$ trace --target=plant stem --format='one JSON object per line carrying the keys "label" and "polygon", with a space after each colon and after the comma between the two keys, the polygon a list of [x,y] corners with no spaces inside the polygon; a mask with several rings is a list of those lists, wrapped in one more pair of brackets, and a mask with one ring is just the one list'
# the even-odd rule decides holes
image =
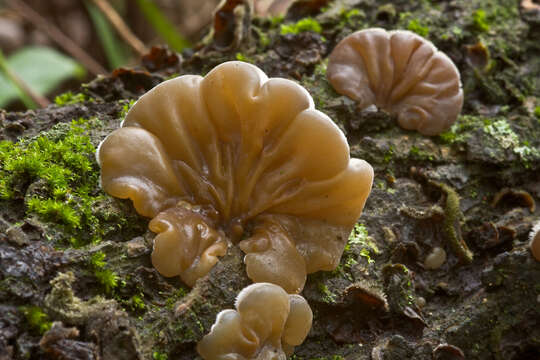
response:
{"label": "plant stem", "polygon": [[28,21],[45,33],[59,46],[76,59],[92,73],[96,75],[108,73],[105,68],[104,68],[81,48],[72,40],[61,32],[57,27],[48,21],[21,0],[4,0],[6,4]]}
{"label": "plant stem", "polygon": [[107,18],[119,34],[126,42],[131,48],[141,56],[147,53],[148,51],[144,44],[133,33],[122,19],[111,5],[105,0],[91,0]]}
{"label": "plant stem", "polygon": [[165,16],[156,4],[151,0],[135,0],[138,6],[146,18],[151,24],[156,32],[164,39],[171,48],[178,52],[182,51],[185,48],[190,46],[189,41],[179,34],[175,27]]}

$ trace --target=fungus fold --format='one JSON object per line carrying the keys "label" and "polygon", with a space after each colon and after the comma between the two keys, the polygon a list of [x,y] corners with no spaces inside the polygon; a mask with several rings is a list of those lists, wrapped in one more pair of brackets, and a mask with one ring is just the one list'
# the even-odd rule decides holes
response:
{"label": "fungus fold", "polygon": [[268,283],[257,283],[244,288],[238,295],[235,306],[236,310],[229,309],[219,313],[211,330],[197,345],[197,350],[204,360],[234,359],[241,360],[255,359],[260,360],[285,360],[293,351],[295,346],[300,345],[306,337],[311,327],[313,314],[305,299],[299,295],[289,295],[279,286]]}
{"label": "fungus fold", "polygon": [[374,105],[396,115],[399,126],[409,130],[416,130],[425,135],[436,135],[448,129],[457,118],[463,105],[463,94],[458,70],[448,56],[438,50],[431,42],[412,32],[403,30],[388,31],[377,27],[356,32],[342,39],[330,54],[327,70],[327,76],[331,84],[338,93],[345,95],[358,102],[358,107],[362,109]]}
{"label": "fungus fold", "polygon": [[237,243],[246,254],[245,260],[248,276],[255,282],[273,282],[291,293],[302,291],[306,274],[320,270],[330,270],[336,267],[352,227],[360,215],[372,184],[373,170],[366,161],[350,158],[348,144],[342,132],[326,115],[314,109],[313,100],[304,88],[289,80],[278,78],[269,78],[256,66],[241,62],[227,62],[216,67],[204,77],[187,75],[163,82],[141,97],[128,113],[121,127],[110,134],[98,148],[97,158],[101,168],[101,183],[104,190],[115,197],[131,199],[137,212],[152,219],[149,226],[156,234],[151,262],[163,276],[179,276],[191,287],[198,278],[205,275],[232,244]]}

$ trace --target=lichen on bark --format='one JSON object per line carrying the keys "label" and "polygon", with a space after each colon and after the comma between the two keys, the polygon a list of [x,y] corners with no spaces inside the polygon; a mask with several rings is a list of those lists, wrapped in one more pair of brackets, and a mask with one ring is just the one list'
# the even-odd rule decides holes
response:
{"label": "lichen on bark", "polygon": [[[540,18],[511,0],[474,0],[465,2],[401,1],[384,4],[374,0],[338,0],[317,8],[297,9],[282,19],[252,18],[250,33],[231,49],[222,50],[209,43],[198,51],[179,55],[158,47],[133,69],[120,69],[83,86],[79,100],[24,113],[0,112],[0,138],[26,146],[42,135],[55,142],[69,134],[71,120],[99,118],[99,125],[82,129],[94,146],[119,125],[131,101],[171,76],[189,73],[203,75],[221,61],[241,59],[255,63],[270,76],[282,76],[300,82],[313,96],[318,109],[328,114],[346,134],[354,157],[368,160],[375,169],[374,187],[361,218],[361,231],[351,240],[337,270],[309,275],[303,294],[314,311],[313,328],[303,345],[296,347],[294,359],[359,359],[405,357],[419,359],[456,355],[450,346],[458,347],[470,359],[522,359],[539,357],[538,308],[540,266],[528,249],[528,234],[540,211],[510,197],[492,207],[492,200],[502,188],[528,192],[535,202],[540,201],[540,95]],[[107,354],[108,359],[156,358],[167,354],[169,359],[195,359],[195,343],[208,333],[217,313],[231,307],[238,292],[249,283],[239,250],[229,252],[208,275],[190,289],[176,279],[164,279],[152,268],[149,256],[153,234],[146,230],[148,221],[136,215],[129,202],[110,198],[96,186],[84,191],[99,198],[91,207],[102,231],[99,241],[88,240],[73,247],[60,221],[31,212],[24,200],[25,195],[51,196],[46,179],[17,176],[13,185],[17,192],[13,198],[0,200],[0,313],[0,352],[16,359],[38,359],[53,349],[85,349],[85,354]],[[374,26],[392,29],[404,28],[422,33],[458,65],[466,93],[463,113],[448,132],[430,138],[400,129],[392,116],[382,111],[358,112],[355,102],[334,92],[325,77],[327,55],[339,40],[355,30]],[[52,331],[40,347],[41,334],[33,329],[22,311],[24,306],[37,306],[50,320],[63,322],[49,330],[67,334],[65,339],[51,344]],[[450,245],[445,228],[458,222],[462,238],[474,254],[471,262],[463,262]],[[446,250],[447,259],[438,269],[424,269],[423,260],[435,246]],[[108,291],[96,274],[106,270],[118,277]],[[81,196],[71,196],[69,205],[78,211],[86,206]],[[449,218],[445,207],[448,197],[457,198]],[[304,28],[294,25],[309,15],[311,25]],[[282,34],[281,25],[294,27],[298,32]],[[98,171],[92,152],[87,153],[93,171]],[[100,317],[91,311],[93,304],[104,309]],[[80,183],[71,183],[70,195],[77,194]],[[11,176],[1,162],[0,177]]]}

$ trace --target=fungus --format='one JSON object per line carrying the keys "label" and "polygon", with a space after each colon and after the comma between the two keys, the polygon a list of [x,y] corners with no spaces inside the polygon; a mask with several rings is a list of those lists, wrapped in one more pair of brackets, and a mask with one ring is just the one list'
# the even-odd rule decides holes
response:
{"label": "fungus", "polygon": [[219,313],[211,330],[197,345],[197,350],[204,360],[234,359],[285,360],[287,355],[291,355],[295,347],[303,342],[311,327],[312,321],[312,311],[304,298],[298,295],[288,295],[281,287],[268,283],[257,283],[244,288],[237,297],[235,306],[236,310],[229,309]]}
{"label": "fungus", "polygon": [[432,270],[437,269],[441,267],[446,261],[447,256],[446,252],[443,248],[439,247],[434,247],[426,257],[424,261],[424,268]]}
{"label": "fungus", "polygon": [[121,126],[104,140],[97,151],[102,187],[112,196],[131,199],[137,212],[152,219],[150,229],[157,233],[151,262],[163,276],[179,276],[190,286],[209,271],[232,243],[237,243],[246,254],[245,261],[248,275],[254,282],[271,282],[281,286],[290,293],[302,291],[307,273],[336,268],[350,232],[360,215],[372,184],[373,170],[366,161],[349,158],[349,148],[344,135],[326,115],[314,109],[313,101],[305,89],[290,80],[268,77],[254,65],[241,62],[228,62],[218,66],[204,77],[187,75],[166,81],[142,96],[130,110]]}
{"label": "fungus", "polygon": [[437,50],[431,42],[412,32],[401,30],[387,32],[385,29],[373,28],[356,32],[343,39],[330,54],[327,72],[329,81],[338,93],[345,95],[358,102],[358,106],[361,110],[374,105],[396,115],[398,124],[407,130],[416,130],[425,135],[436,135],[448,129],[456,119],[463,105],[463,94],[458,70],[451,60],[443,53]]}
{"label": "fungus", "polygon": [[540,261],[540,221],[538,221],[533,227],[530,232],[529,237],[529,247],[532,254],[534,258],[538,261]]}

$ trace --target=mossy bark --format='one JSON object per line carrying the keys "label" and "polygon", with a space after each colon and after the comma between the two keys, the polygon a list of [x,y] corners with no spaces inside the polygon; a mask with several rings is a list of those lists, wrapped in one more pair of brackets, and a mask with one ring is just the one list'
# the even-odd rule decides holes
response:
{"label": "mossy bark", "polygon": [[[518,0],[428,1],[383,3],[373,0],[347,0],[330,2],[323,8],[298,7],[283,20],[253,18],[250,31],[226,50],[211,43],[181,56],[156,48],[133,70],[119,69],[84,86],[71,104],[54,105],[42,110],[19,113],[0,112],[0,137],[26,146],[41,136],[54,144],[70,136],[70,121],[97,118],[82,129],[94,147],[119,124],[132,100],[169,77],[184,74],[203,74],[225,60],[240,59],[258,64],[269,76],[282,76],[298,81],[313,95],[317,108],[328,114],[348,136],[352,156],[368,160],[375,169],[375,184],[360,221],[362,230],[354,233],[336,271],[310,274],[303,294],[314,310],[314,325],[305,343],[297,347],[293,359],[459,359],[461,351],[467,359],[537,359],[540,355],[540,306],[540,264],[533,259],[526,244],[531,225],[540,218],[540,209],[529,206],[540,198],[540,10],[521,9]],[[86,197],[70,197],[69,204],[84,217],[84,209],[90,209],[96,220],[89,224],[100,238],[85,238],[82,231],[68,231],[59,219],[29,210],[29,197],[54,198],[48,180],[23,168],[5,169],[1,163],[0,177],[12,180],[15,191],[0,201],[0,354],[15,359],[62,358],[151,359],[195,359],[195,343],[208,332],[219,310],[232,308],[236,294],[250,282],[245,273],[241,251],[234,248],[191,290],[176,279],[165,279],[152,268],[149,257],[153,234],[146,229],[148,220],[137,215],[129,202],[104,195],[97,182],[70,182],[68,194],[77,194],[84,183]],[[334,92],[325,78],[326,57],[339,40],[355,30],[374,26],[389,29],[407,28],[421,33],[451,57],[461,71],[465,94],[464,111],[452,129],[440,136],[428,137],[400,129],[392,116],[382,112],[359,113],[353,101]],[[447,260],[439,269],[427,270],[421,264],[435,246],[446,250]],[[31,321],[24,315],[31,308],[43,315]],[[297,21],[310,15],[309,26],[293,26]],[[74,247],[70,239],[76,235],[86,240]],[[492,202],[502,188],[517,190],[505,192],[497,202]],[[62,321],[44,334],[37,329],[49,329],[52,321]],[[92,149],[87,155],[98,172]]]}

